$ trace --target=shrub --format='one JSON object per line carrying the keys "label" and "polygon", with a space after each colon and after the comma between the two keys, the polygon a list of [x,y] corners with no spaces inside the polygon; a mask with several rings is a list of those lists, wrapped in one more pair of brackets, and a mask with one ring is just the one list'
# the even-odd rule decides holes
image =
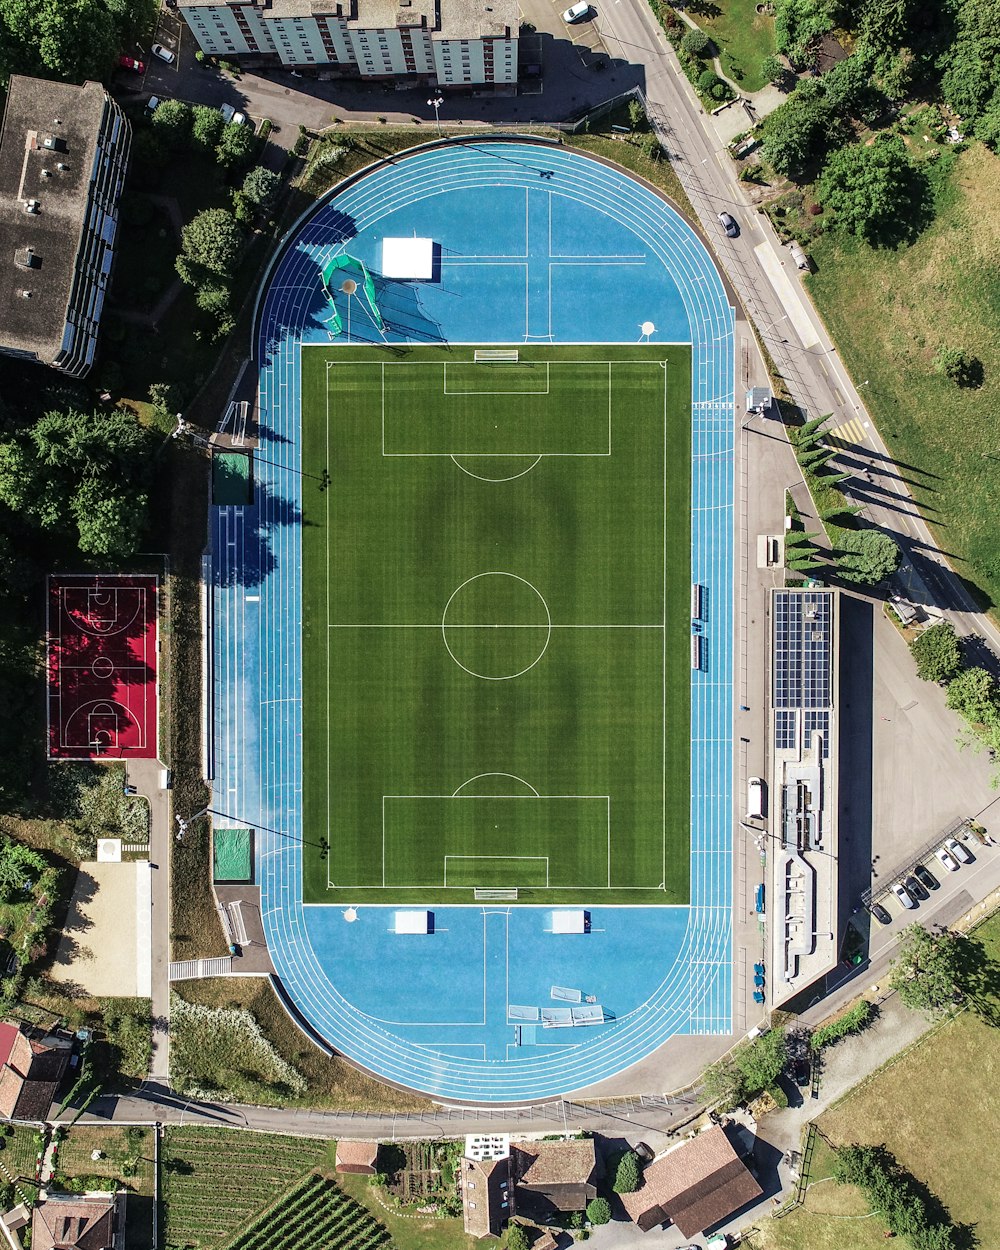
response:
{"label": "shrub", "polygon": [[639,1188],[641,1177],[638,1156],[633,1150],[626,1150],[621,1155],[617,1163],[613,1187],[614,1193],[633,1193]]}
{"label": "shrub", "polygon": [[505,1244],[508,1250],[529,1250],[530,1244],[526,1231],[520,1224],[509,1224],[505,1236]]}
{"label": "shrub", "polygon": [[875,1013],[872,1004],[862,998],[853,1007],[836,1019],[814,1031],[810,1044],[813,1051],[820,1051],[824,1046],[832,1044],[851,1034],[862,1031],[873,1020]]}
{"label": "shrub", "polygon": [[978,388],[983,384],[984,373],[981,361],[958,348],[941,347],[936,354],[934,360],[935,371],[948,378],[961,388]]}
{"label": "shrub", "polygon": [[787,1108],[789,1104],[787,1095],[783,1087],[779,1083],[775,1082],[767,1087],[766,1092],[771,1098],[777,1107],[782,1109]]}
{"label": "shrub", "polygon": [[591,1224],[596,1226],[607,1224],[611,1218],[611,1210],[609,1202],[603,1198],[599,1197],[591,1200],[586,1209],[586,1215]]}
{"label": "shrub", "polygon": [[962,667],[961,649],[953,625],[947,621],[942,621],[918,634],[910,644],[910,650],[916,664],[918,677],[923,680],[937,683],[948,682],[958,674]]}
{"label": "shrub", "polygon": [[701,59],[714,51],[712,40],[702,29],[689,29],[684,35],[681,41],[681,49],[688,57]]}

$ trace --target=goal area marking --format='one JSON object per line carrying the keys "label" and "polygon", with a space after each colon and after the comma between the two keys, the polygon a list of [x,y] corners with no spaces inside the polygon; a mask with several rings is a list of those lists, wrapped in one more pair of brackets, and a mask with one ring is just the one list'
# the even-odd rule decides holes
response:
{"label": "goal area marking", "polygon": [[[611,801],[609,795],[467,794],[413,795],[383,795],[382,800],[382,887],[423,886],[433,888],[553,888],[552,875],[559,876],[559,845],[567,842],[567,831],[560,829],[558,813],[569,818],[574,830],[588,830],[595,852],[574,867],[585,881],[555,881],[557,888],[611,888]],[[414,875],[409,865],[398,863],[415,846],[426,846],[441,853],[440,868],[432,872],[433,853],[421,858],[425,881],[399,880]],[[534,853],[521,855],[521,848]]]}

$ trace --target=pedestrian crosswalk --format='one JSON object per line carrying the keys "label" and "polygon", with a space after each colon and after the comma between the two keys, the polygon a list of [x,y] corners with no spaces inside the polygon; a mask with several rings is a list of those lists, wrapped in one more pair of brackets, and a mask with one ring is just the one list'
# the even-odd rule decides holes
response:
{"label": "pedestrian crosswalk", "polygon": [[846,449],[864,443],[868,436],[866,425],[858,416],[836,427],[825,436],[824,440],[827,444],[836,448]]}

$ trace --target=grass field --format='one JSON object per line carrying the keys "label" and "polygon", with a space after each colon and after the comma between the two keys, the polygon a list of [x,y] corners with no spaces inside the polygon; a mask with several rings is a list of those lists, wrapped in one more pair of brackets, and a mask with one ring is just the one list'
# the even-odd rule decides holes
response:
{"label": "grass field", "polygon": [[[1000,220],[992,209],[1000,195],[1000,161],[984,147],[975,143],[959,157],[932,226],[909,248],[875,250],[828,233],[818,238],[811,251],[819,271],[808,280],[814,298],[857,384],[864,384],[864,400],[943,549],[953,556],[957,568],[993,606],[1000,604],[1000,526],[996,504],[997,463],[1000,457],[1000,285],[995,278],[1000,258]],[[984,363],[985,381],[980,389],[962,389],[933,370],[934,353],[943,345],[962,348]]]}
{"label": "grass field", "polygon": [[715,3],[690,4],[686,11],[716,43],[724,73],[738,83],[744,91],[751,92],[759,90],[767,84],[761,69],[765,57],[775,53],[774,17],[757,12],[757,0],[716,0]]}
{"label": "grass field", "polygon": [[682,347],[523,347],[517,364],[476,364],[469,348],[305,348],[303,354],[303,466],[315,476],[330,473],[329,489],[307,491],[303,509],[304,672],[304,796],[306,901],[473,901],[473,888],[518,889],[520,901],[677,903],[687,901],[689,792],[690,350]]}
{"label": "grass field", "polygon": [[459,1217],[439,1217],[431,1215],[398,1214],[379,1203],[377,1195],[386,1193],[383,1189],[373,1190],[365,1176],[345,1175],[337,1179],[341,1187],[388,1228],[394,1250],[472,1250],[481,1243],[464,1232],[463,1220]]}

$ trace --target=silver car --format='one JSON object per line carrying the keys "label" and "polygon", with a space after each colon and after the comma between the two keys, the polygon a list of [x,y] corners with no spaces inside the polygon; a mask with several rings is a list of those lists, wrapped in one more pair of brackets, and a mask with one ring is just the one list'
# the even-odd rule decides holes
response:
{"label": "silver car", "polygon": [[916,909],[917,903],[909,891],[903,883],[896,882],[892,887],[892,892],[896,897],[902,906],[907,909]]}

